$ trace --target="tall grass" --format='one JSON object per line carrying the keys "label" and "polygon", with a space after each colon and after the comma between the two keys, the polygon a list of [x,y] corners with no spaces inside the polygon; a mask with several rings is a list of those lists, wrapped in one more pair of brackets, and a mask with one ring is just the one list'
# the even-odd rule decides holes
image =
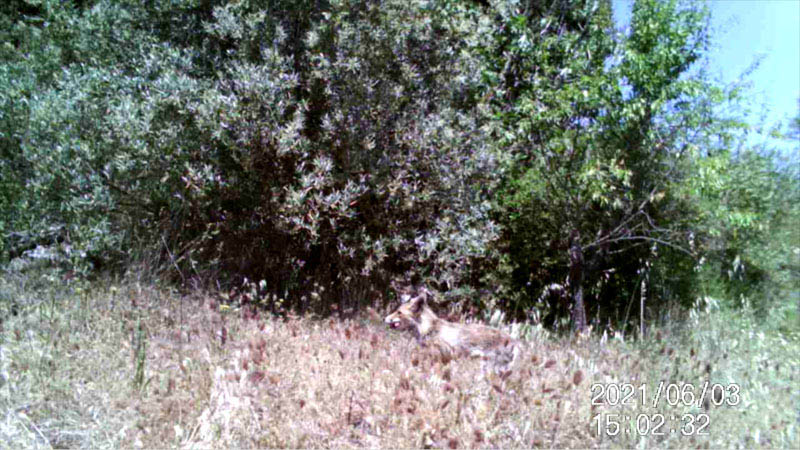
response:
{"label": "tall grass", "polygon": [[[650,340],[635,342],[619,337],[557,338],[537,329],[525,343],[525,353],[510,375],[482,374],[479,361],[467,359],[448,360],[404,334],[387,330],[379,321],[383,312],[372,312],[358,319],[296,317],[281,320],[248,308],[231,308],[202,292],[182,296],[152,284],[129,282],[97,282],[90,285],[64,281],[49,272],[4,272],[0,281],[0,415],[0,446],[4,448],[102,447],[362,447],[497,448],[627,447],[798,448],[798,386],[800,347],[795,339],[776,332],[747,311],[724,311],[708,301],[680,326],[652,331]],[[691,405],[633,401],[592,405],[593,385],[645,385],[652,394],[660,383],[701,387],[705,381],[723,386],[739,385],[741,396],[738,405],[715,405],[713,400]],[[708,414],[708,434],[684,436],[673,432],[664,436],[597,433],[595,417],[605,415]]]}

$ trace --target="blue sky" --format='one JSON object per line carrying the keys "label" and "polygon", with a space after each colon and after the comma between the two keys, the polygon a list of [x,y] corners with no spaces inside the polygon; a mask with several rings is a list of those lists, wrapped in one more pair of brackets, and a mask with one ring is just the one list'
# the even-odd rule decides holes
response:
{"label": "blue sky", "polygon": [[[708,3],[711,11],[711,48],[708,54],[708,69],[713,77],[726,84],[737,81],[743,76],[752,83],[751,123],[755,124],[763,119],[769,125],[799,116],[798,101],[800,97],[800,0],[713,0]],[[618,24],[629,24],[632,0],[612,0],[615,20]],[[755,70],[745,75],[746,70],[759,61]],[[796,152],[798,145],[796,141],[792,146]]]}

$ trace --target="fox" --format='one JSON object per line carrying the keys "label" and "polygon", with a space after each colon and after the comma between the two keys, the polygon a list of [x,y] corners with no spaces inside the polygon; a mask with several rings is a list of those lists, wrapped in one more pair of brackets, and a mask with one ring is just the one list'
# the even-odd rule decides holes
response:
{"label": "fox", "polygon": [[[425,288],[418,289],[412,288],[401,293],[401,305],[383,320],[393,330],[412,331],[420,343],[429,342],[439,349],[441,353],[451,358],[455,356],[467,356],[481,358],[484,371],[488,362],[496,372],[509,371],[514,361],[519,359],[521,348],[520,342],[501,330],[482,325],[455,323],[439,318],[428,305],[428,297],[432,294]],[[418,291],[413,295],[414,290]]]}

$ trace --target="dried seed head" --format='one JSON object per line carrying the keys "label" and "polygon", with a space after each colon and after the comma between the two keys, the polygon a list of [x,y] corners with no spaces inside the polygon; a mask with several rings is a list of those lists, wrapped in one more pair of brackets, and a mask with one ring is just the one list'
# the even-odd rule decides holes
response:
{"label": "dried seed head", "polygon": [[265,376],[264,372],[260,371],[254,371],[248,375],[248,379],[251,383],[256,384],[262,381],[265,377]]}
{"label": "dried seed head", "polygon": [[226,327],[222,326],[219,334],[220,338],[220,342],[223,346],[226,344],[228,336],[228,332]]}
{"label": "dried seed head", "polygon": [[584,374],[581,370],[577,370],[573,376],[573,380],[572,380],[574,385],[577,386],[582,382],[584,378]]}
{"label": "dried seed head", "polygon": [[410,390],[410,384],[409,380],[406,376],[402,376],[398,384],[399,387],[404,390]]}
{"label": "dried seed head", "polygon": [[229,376],[229,380],[232,381],[238,382],[241,378],[242,373],[231,373]]}
{"label": "dried seed head", "polygon": [[367,307],[367,313],[370,320],[374,322],[378,322],[378,323],[382,322],[382,317],[371,307]]}

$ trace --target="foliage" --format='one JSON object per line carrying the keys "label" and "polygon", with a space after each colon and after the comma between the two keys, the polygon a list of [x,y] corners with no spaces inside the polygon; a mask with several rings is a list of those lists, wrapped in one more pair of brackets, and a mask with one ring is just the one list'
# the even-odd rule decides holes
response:
{"label": "foliage", "polygon": [[461,310],[503,308],[513,315],[558,326],[585,301],[589,318],[600,327],[662,317],[675,306],[690,306],[700,290],[713,288],[733,297],[777,298],[788,286],[796,237],[790,230],[796,215],[796,175],[771,165],[771,160],[736,149],[745,131],[740,121],[719,111],[741,91],[723,91],[692,69],[707,47],[706,10],[692,3],[636,1],[629,35],[614,34],[610,1],[549,2],[389,1],[338,0],[327,2],[264,0],[55,1],[7,2],[0,10],[0,225],[3,260],[48,253],[66,269],[85,275],[144,263],[186,286],[201,284],[225,291],[230,300],[262,300],[274,311],[287,307],[324,312],[381,298],[393,278],[428,283]]}
{"label": "foliage", "polygon": [[703,260],[700,265],[703,278],[710,294],[723,296],[740,305],[749,299],[762,314],[777,302],[782,303],[796,268],[792,255],[799,246],[796,225],[800,216],[797,205],[800,198],[796,174],[775,168],[774,160],[751,151],[745,151],[737,155],[726,152],[702,159],[697,166],[697,172],[685,186],[698,194],[698,230],[701,236]]}

